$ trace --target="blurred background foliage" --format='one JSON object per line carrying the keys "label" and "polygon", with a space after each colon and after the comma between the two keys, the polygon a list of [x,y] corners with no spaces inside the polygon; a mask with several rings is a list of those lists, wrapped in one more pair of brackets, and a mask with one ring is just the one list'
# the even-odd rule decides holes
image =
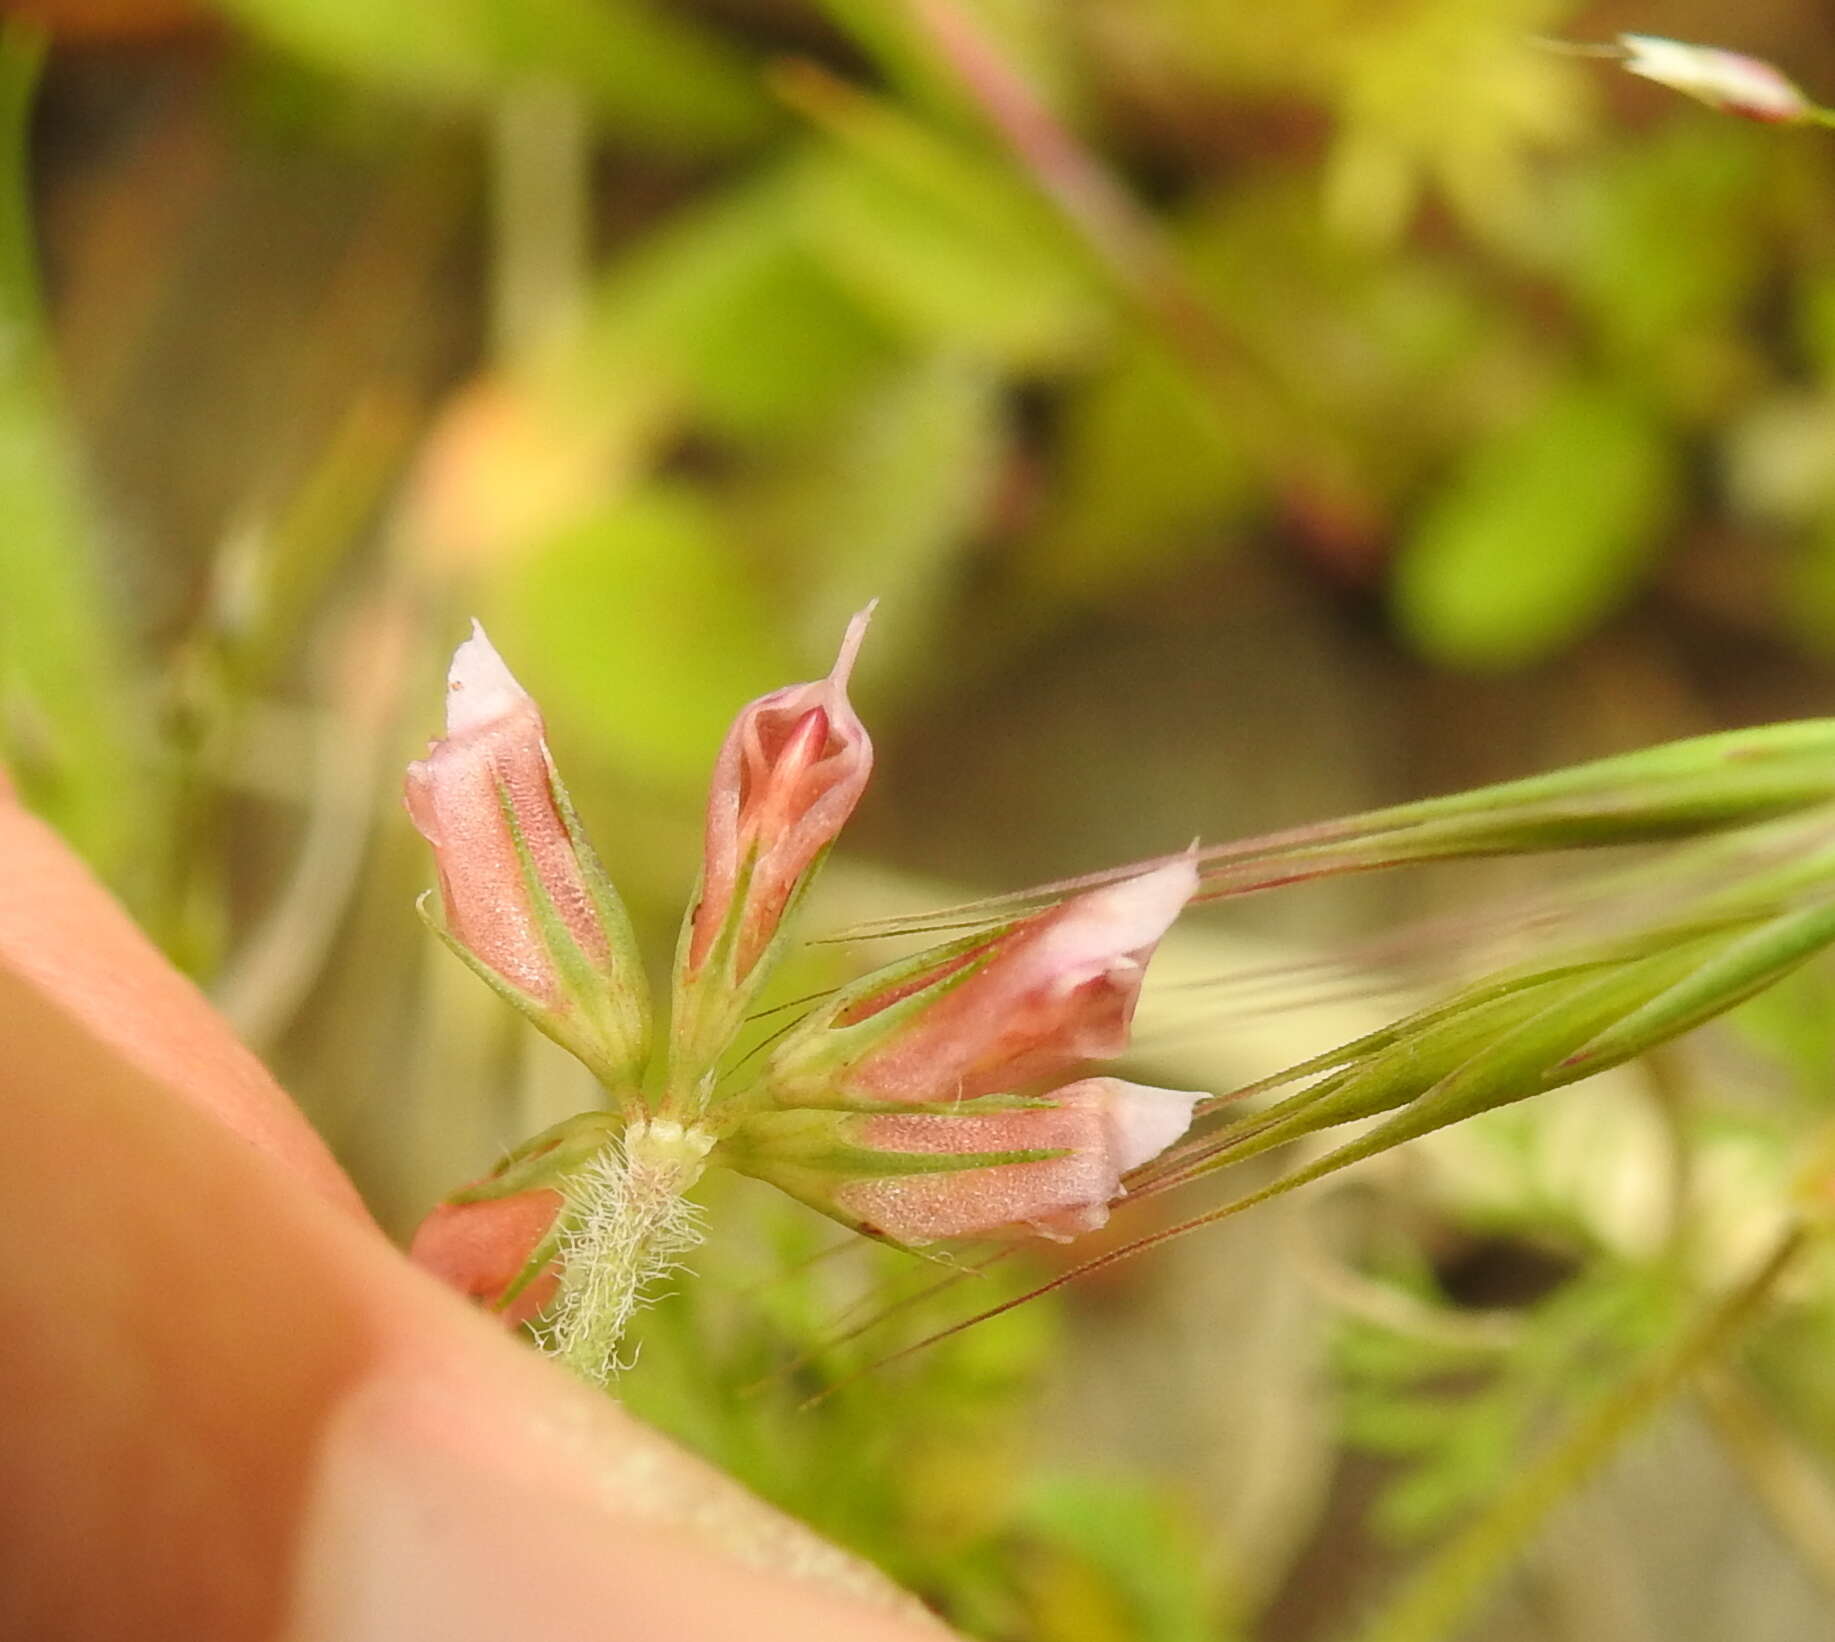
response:
{"label": "blurred background foliage", "polygon": [[[1826,710],[1835,608],[1835,148],[1827,136],[1744,126],[1536,43],[1634,29],[1736,46],[1835,91],[1835,45],[1811,0],[1580,5],[1562,0],[428,0],[13,0],[0,73],[0,737],[11,774],[281,1072],[397,1233],[507,1143],[592,1100],[573,1066],[511,1021],[409,914],[428,865],[395,800],[400,766],[436,726],[442,660],[475,612],[547,709],[553,743],[660,968],[696,862],[699,787],[730,713],[749,695],[822,669],[849,611],[883,600],[859,681],[882,772],[811,917],[830,926],[1721,726]],[[1334,1638],[1703,1296],[1724,1291],[1774,1232],[1807,1134],[1835,1103],[1827,963],[1750,1005],[1733,1027],[1529,1107],[1493,1114],[803,1404],[936,1319],[916,1304],[858,1343],[836,1337],[939,1275],[883,1250],[832,1252],[830,1228],[741,1182],[717,1183],[700,1279],[651,1312],[626,1394],[641,1411],[910,1584],[977,1636],[1044,1642]],[[1835,1284],[1811,1270],[1755,1335],[1522,1543],[1476,1619],[1385,1635],[1626,1642],[1835,1637]],[[1258,900],[1168,942],[1136,1056],[1144,1075],[1221,1090],[1363,1031],[1457,967],[1457,945],[1343,947],[1432,911],[1465,916],[1547,876],[1542,863]],[[1211,982],[1342,950],[1344,983],[1294,998]],[[815,945],[790,985],[832,983],[858,955]],[[1010,1261],[972,1285],[982,1300],[1017,1291]]]}

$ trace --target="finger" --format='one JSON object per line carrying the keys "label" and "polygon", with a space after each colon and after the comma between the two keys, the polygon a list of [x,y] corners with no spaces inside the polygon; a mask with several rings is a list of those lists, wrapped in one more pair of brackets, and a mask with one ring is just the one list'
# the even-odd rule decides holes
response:
{"label": "finger", "polygon": [[[0,1635],[266,1637],[285,1624],[298,1638],[495,1636],[526,1607],[541,1623],[511,1634],[680,1638],[748,1637],[887,1639],[938,1634],[888,1586],[510,1341],[364,1228],[195,1107],[179,1101],[16,976],[0,974],[0,1012],[10,1039],[0,1078],[8,1134],[6,1211],[0,1222],[0,1313],[9,1318],[0,1399],[32,1416],[0,1422]],[[407,1624],[402,1603],[452,1620],[436,1632]]]}
{"label": "finger", "polygon": [[367,1636],[700,1638],[917,1639],[943,1633],[892,1586],[511,1342],[399,1256],[374,1231],[324,1147],[261,1067],[46,830],[0,796],[0,1110],[6,1117],[6,1194],[0,1198],[0,1403],[17,1414],[0,1421],[0,1635],[55,1638],[292,1636],[311,1642]]}

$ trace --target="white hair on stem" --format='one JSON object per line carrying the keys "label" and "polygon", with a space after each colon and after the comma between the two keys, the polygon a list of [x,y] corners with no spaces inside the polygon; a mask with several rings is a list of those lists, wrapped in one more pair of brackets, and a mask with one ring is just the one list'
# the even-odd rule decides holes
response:
{"label": "white hair on stem", "polygon": [[705,1150],[701,1136],[670,1122],[640,1125],[590,1161],[569,1185],[559,1248],[563,1274],[559,1296],[543,1332],[543,1348],[589,1382],[606,1387],[628,1364],[619,1360],[618,1348],[636,1312],[650,1300],[653,1288],[679,1268],[683,1257],[703,1240],[700,1208],[683,1195],[698,1177]]}

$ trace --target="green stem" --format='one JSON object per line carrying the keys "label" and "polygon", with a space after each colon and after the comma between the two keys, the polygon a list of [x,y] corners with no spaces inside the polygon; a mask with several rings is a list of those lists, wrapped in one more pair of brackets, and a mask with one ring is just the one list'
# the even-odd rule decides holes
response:
{"label": "green stem", "polygon": [[1529,1541],[1552,1510],[1587,1479],[1640,1424],[1731,1345],[1809,1243],[1804,1228],[1795,1225],[1782,1236],[1754,1272],[1701,1316],[1666,1353],[1646,1365],[1583,1416],[1564,1437],[1517,1475],[1480,1516],[1429,1560],[1394,1601],[1360,1632],[1358,1642],[1437,1642],[1452,1632],[1505,1566]]}
{"label": "green stem", "polygon": [[698,1213],[685,1195],[700,1177],[713,1136],[662,1118],[632,1126],[586,1165],[569,1184],[561,1224],[562,1283],[545,1341],[548,1351],[589,1383],[606,1387],[619,1371],[618,1350],[629,1324],[653,1285],[666,1276],[701,1239]]}

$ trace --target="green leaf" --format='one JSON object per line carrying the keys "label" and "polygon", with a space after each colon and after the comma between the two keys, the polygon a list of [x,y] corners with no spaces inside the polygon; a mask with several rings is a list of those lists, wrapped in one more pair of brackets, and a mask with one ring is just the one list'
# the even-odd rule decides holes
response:
{"label": "green leaf", "polygon": [[718,431],[748,438],[794,436],[832,419],[860,388],[899,358],[895,335],[869,315],[803,242],[796,219],[800,166],[772,168],[673,218],[615,265],[601,284],[583,351],[613,386],[633,368],[664,372]]}
{"label": "green leaf", "polygon": [[[1207,1576],[1198,1525],[1168,1499],[1127,1476],[1067,1473],[1049,1474],[1036,1482],[1023,1502],[1024,1525],[1048,1547],[1075,1559],[1076,1570],[1100,1575],[1103,1591],[1120,1611],[1118,1628],[1111,1634],[1160,1642],[1220,1642],[1217,1594]],[[1082,1588],[1075,1584],[1062,1600],[1074,1601]]]}
{"label": "green leaf", "polygon": [[606,125],[627,139],[662,149],[724,148],[756,137],[768,123],[769,107],[743,60],[729,45],[673,8],[643,0],[284,0],[215,0],[220,10],[258,35],[335,73],[357,76],[398,92],[450,102],[480,104],[521,80],[550,78],[587,95]]}
{"label": "green leaf", "polygon": [[1405,635],[1425,656],[1444,665],[1481,672],[1505,671],[1544,659],[1585,633],[1620,604],[1647,567],[1669,510],[1673,471],[1661,432],[1638,407],[1609,388],[1581,383],[1548,399],[1527,422],[1478,444],[1405,542],[1395,569],[1394,612]]}
{"label": "green leaf", "polygon": [[1335,228],[1366,243],[1388,244],[1401,234],[1422,194],[1433,184],[1468,228],[1509,242],[1525,233],[1540,202],[1534,155],[1572,144],[1584,128],[1584,80],[1574,65],[1538,48],[1532,34],[1551,16],[1546,0],[1489,0],[1486,4],[1446,3],[1355,11],[1338,34],[1339,58],[1333,93],[1340,131],[1325,168],[1325,209]]}
{"label": "green leaf", "polygon": [[1765,268],[1766,217],[1774,208],[1766,185],[1777,163],[1776,143],[1733,122],[1679,118],[1596,164],[1576,170],[1569,188],[1575,198],[1564,227],[1566,277],[1606,341],[1634,364],[1644,354],[1685,364],[1738,326],[1743,304]]}
{"label": "green leaf", "polygon": [[82,483],[41,331],[27,194],[27,130],[39,53],[22,32],[0,33],[0,745],[23,792],[104,875],[119,881],[136,864],[135,845],[144,843],[149,821],[144,712],[131,692],[119,587],[108,584],[95,551],[93,524],[82,502]]}
{"label": "green leaf", "polygon": [[990,156],[933,132],[896,109],[817,75],[790,81],[792,95],[833,140],[812,156],[802,175],[797,208],[801,234],[833,274],[885,321],[924,345],[975,351],[1014,370],[1060,368],[1089,354],[1106,331],[1111,311],[1080,246],[1027,185]]}
{"label": "green leaf", "polygon": [[1153,574],[1171,561],[1213,541],[1218,526],[1249,503],[1250,470],[1218,401],[1158,345],[1145,339],[1127,348],[1111,367],[1078,389],[1067,404],[1059,460],[1062,476],[1028,556],[1036,582],[1058,591],[1103,592],[1126,580]]}

